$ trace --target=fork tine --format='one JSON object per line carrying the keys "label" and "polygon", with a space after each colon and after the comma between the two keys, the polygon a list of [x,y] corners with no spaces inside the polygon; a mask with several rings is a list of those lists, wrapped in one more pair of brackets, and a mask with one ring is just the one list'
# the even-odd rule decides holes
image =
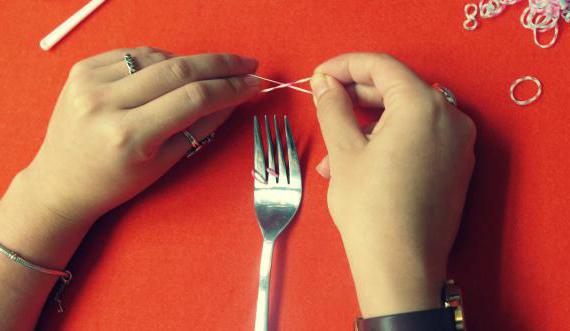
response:
{"label": "fork tine", "polygon": [[301,173],[298,155],[296,149],[288,119],[285,115],[284,121],[285,123],[286,145],[287,144],[289,167],[289,183],[292,185],[297,185],[301,186]]}
{"label": "fork tine", "polygon": [[[274,149],[272,141],[272,137],[270,127],[269,121],[267,115],[265,115],[264,118],[265,124],[266,142],[267,148],[268,168],[276,172],[274,154]],[[268,182],[275,183],[277,182],[277,179],[274,175],[273,177],[269,171],[268,172],[267,178]]]}
{"label": "fork tine", "polygon": [[280,136],[278,123],[276,115],[274,115],[274,119],[275,135],[276,144],[278,160],[278,167],[279,165],[278,172],[279,177],[278,179],[278,183],[287,183],[287,171],[286,169],[284,157],[282,145]]}
{"label": "fork tine", "polygon": [[[265,159],[262,141],[261,137],[260,126],[259,122],[256,116],[254,116],[254,170],[263,180],[267,181],[267,177],[265,163]],[[258,181],[255,181],[256,186],[258,183]]]}

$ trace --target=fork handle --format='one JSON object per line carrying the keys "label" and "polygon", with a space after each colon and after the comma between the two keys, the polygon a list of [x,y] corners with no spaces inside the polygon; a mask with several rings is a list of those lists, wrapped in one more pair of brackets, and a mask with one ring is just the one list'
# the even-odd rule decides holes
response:
{"label": "fork handle", "polygon": [[257,306],[256,310],[255,331],[267,331],[268,327],[269,303],[270,276],[271,270],[272,258],[274,246],[274,240],[264,240],[263,243],[261,255],[259,284]]}

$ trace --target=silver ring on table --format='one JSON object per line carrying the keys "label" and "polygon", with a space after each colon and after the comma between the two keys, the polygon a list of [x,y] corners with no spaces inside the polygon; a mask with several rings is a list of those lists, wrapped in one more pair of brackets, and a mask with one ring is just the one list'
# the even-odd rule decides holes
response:
{"label": "silver ring on table", "polygon": [[[510,96],[513,102],[520,106],[525,106],[530,104],[534,102],[541,96],[542,92],[542,83],[536,78],[532,76],[525,76],[518,79],[511,84],[510,91]],[[536,94],[532,97],[526,100],[520,100],[516,98],[515,94],[515,90],[517,86],[526,81],[532,81],[537,86],[537,90]]]}
{"label": "silver ring on table", "polygon": [[127,66],[127,67],[129,74],[130,75],[131,75],[137,72],[135,61],[131,54],[127,53],[128,54],[125,54],[123,59]]}
{"label": "silver ring on table", "polygon": [[458,103],[456,98],[453,92],[449,89],[445,87],[438,83],[436,83],[432,85],[433,88],[442,93],[446,100],[452,105],[457,107]]}
{"label": "silver ring on table", "polygon": [[208,135],[202,139],[200,140],[196,139],[188,130],[184,130],[182,133],[186,138],[191,146],[189,150],[187,152],[185,157],[189,158],[195,154],[200,150],[206,145],[212,142],[215,135],[215,132],[213,132]]}

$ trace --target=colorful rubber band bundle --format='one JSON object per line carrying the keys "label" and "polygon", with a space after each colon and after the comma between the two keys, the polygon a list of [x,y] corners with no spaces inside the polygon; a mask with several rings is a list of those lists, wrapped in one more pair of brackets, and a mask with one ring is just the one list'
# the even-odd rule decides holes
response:
{"label": "colorful rubber band bundle", "polygon": [[[559,24],[560,20],[570,23],[570,0],[528,0],[529,4],[522,14],[520,20],[523,27],[532,31],[535,44],[542,48],[549,48],[553,46],[558,39],[559,33]],[[478,27],[477,14],[483,19],[487,19],[496,17],[502,13],[510,6],[512,6],[525,0],[481,0],[478,6],[472,3],[465,6],[465,10],[466,20],[463,25],[465,29],[470,31],[474,30]],[[539,41],[539,35],[553,31],[553,35],[552,40],[545,45]]]}

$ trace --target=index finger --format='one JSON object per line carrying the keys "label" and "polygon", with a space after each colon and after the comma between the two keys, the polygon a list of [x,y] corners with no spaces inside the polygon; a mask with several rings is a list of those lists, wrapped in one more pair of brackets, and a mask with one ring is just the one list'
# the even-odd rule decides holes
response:
{"label": "index finger", "polygon": [[258,63],[256,59],[230,54],[200,54],[189,56],[172,58],[152,65],[122,79],[112,83],[112,89],[109,97],[116,106],[123,108],[134,108],[145,104],[166,94],[190,83],[198,81],[239,76],[255,72]]}
{"label": "index finger", "polygon": [[[378,53],[348,53],[336,57],[325,62],[316,68],[315,71],[321,73],[332,76],[344,84],[353,84],[368,86],[374,86],[379,92],[377,96],[383,100],[377,100],[378,103],[383,103],[387,110],[399,99],[403,97],[412,99],[423,98],[430,95],[431,91],[430,87],[417,76],[413,71],[390,55]],[[370,100],[364,100],[365,102],[370,103]]]}
{"label": "index finger", "polygon": [[123,56],[128,53],[136,57],[143,56],[154,53],[164,53],[168,54],[170,53],[156,48],[152,48],[147,46],[142,47],[134,48],[126,48],[116,49],[92,56],[82,60],[76,63],[72,69],[70,75],[74,75],[75,73],[107,66],[118,62],[122,62]]}

